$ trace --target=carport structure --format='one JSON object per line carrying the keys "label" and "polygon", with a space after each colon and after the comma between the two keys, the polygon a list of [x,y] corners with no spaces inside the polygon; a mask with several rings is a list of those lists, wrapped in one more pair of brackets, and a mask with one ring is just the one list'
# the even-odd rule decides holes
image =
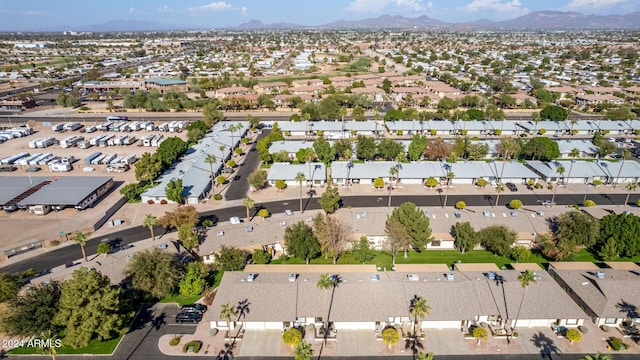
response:
{"label": "carport structure", "polygon": [[113,177],[91,176],[66,176],[58,179],[46,185],[18,203],[19,207],[24,207],[36,205],[46,205],[63,207],[72,206],[80,210],[92,205],[113,186]]}

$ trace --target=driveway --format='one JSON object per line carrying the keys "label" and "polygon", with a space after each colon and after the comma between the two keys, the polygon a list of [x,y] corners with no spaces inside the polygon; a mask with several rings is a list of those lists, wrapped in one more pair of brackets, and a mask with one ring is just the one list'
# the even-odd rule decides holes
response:
{"label": "driveway", "polygon": [[262,330],[258,331],[246,330],[241,341],[242,343],[240,347],[240,356],[245,357],[260,357],[281,356],[282,332],[281,330]]}
{"label": "driveway", "polygon": [[337,340],[336,338],[338,356],[352,357],[361,356],[377,356],[377,348],[375,331],[371,330],[346,330],[342,329],[337,332]]}
{"label": "driveway", "polygon": [[252,144],[248,152],[245,156],[244,162],[239,166],[239,170],[234,174],[234,178],[227,189],[225,195],[226,200],[238,200],[245,197],[249,189],[249,184],[247,180],[248,176],[259,166],[260,160],[256,146],[257,142],[266,136],[271,131],[267,129],[264,129],[262,134],[259,134],[256,139]]}

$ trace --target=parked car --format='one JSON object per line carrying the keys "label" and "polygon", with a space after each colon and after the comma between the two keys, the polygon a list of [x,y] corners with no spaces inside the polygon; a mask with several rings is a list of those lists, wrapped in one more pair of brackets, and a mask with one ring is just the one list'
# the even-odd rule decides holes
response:
{"label": "parked car", "polygon": [[202,304],[196,303],[192,304],[188,304],[181,307],[181,313],[198,313],[202,314],[207,311],[207,306]]}
{"label": "parked car", "polygon": [[1,166],[0,168],[0,172],[12,172],[18,169],[14,166]]}
{"label": "parked car", "polygon": [[505,185],[510,191],[514,192],[518,191],[518,190],[515,184],[510,182],[506,183]]}
{"label": "parked car", "polygon": [[196,323],[200,322],[202,319],[202,314],[197,312],[181,312],[176,315],[176,322],[179,323],[186,323],[184,322]]}

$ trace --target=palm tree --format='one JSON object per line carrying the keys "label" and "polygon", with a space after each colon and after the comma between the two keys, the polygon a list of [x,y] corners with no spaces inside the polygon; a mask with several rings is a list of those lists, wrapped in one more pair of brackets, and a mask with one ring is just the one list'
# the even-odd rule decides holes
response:
{"label": "palm tree", "polygon": [[[572,168],[576,158],[580,156],[580,152],[577,148],[573,148],[569,153],[569,156],[572,158],[570,167],[567,178],[568,177],[569,179],[571,176]],[[565,184],[564,185],[566,189],[567,184],[565,180]]]}
{"label": "palm tree", "polygon": [[38,347],[42,355],[49,355],[52,360],[56,360],[57,352],[56,346],[56,342],[60,341],[55,334],[54,335],[50,329],[46,333],[46,337],[47,341],[40,341]]}
{"label": "palm tree", "polygon": [[580,359],[582,360],[612,360],[611,355],[605,354],[602,353],[598,351],[596,354],[590,355],[585,355],[585,356]]}
{"label": "palm tree", "polygon": [[341,107],[339,111],[340,114],[342,119],[341,125],[342,133],[341,137],[344,138],[344,129],[345,131],[344,122],[345,116],[347,112],[347,110],[345,107]]}
{"label": "palm tree", "polygon": [[[510,333],[511,336],[513,336],[521,310],[528,287],[531,283],[535,283],[537,280],[537,275],[531,270],[527,270],[518,276],[518,281],[519,279],[521,285],[524,289],[520,304],[518,309],[514,323]],[[507,337],[509,344],[510,342],[510,337]]]}
{"label": "palm tree", "polygon": [[446,176],[447,180],[446,184],[447,186],[445,190],[445,197],[443,205],[443,208],[446,207],[447,200],[448,194],[448,190],[450,183],[453,179],[455,176],[455,174],[453,172],[449,171]]}
{"label": "palm tree", "polygon": [[[556,193],[558,186],[558,181],[557,181],[554,187],[554,189],[551,201],[551,206],[553,206],[555,199]],[[558,166],[556,170],[559,175],[560,175],[558,179],[560,179],[562,176],[565,170],[566,169],[562,166]]]}
{"label": "palm tree", "polygon": [[[308,170],[309,180],[313,181],[313,175],[311,169],[311,165],[313,160],[315,160],[316,156],[316,154],[312,151],[308,151],[306,155],[305,156],[305,161],[307,162],[308,166]],[[311,183],[312,185],[310,186],[313,186],[313,183]]]}
{"label": "palm tree", "polygon": [[254,208],[255,202],[252,198],[248,197],[244,197],[242,200],[242,203],[243,205],[246,209],[246,217],[248,221],[250,218],[250,209]]}
{"label": "palm tree", "polygon": [[309,360],[313,354],[313,349],[311,344],[306,342],[307,341],[301,341],[298,345],[295,350],[294,359],[297,360]]}
{"label": "palm tree", "polygon": [[147,227],[150,231],[151,232],[152,240],[155,240],[154,226],[156,225],[157,221],[157,217],[156,217],[151,214],[147,214],[143,220],[142,225],[143,227]]}
{"label": "palm tree", "polygon": [[616,184],[619,183],[620,179],[620,175],[626,159],[628,157],[631,155],[630,151],[626,149],[624,149],[621,153],[622,158],[622,162],[619,169],[616,179]]}
{"label": "palm tree", "polygon": [[398,170],[397,166],[392,166],[389,170],[389,175],[390,175],[388,188],[389,192],[388,204],[388,208],[390,208],[391,204],[391,196],[392,188],[391,179],[396,177],[398,172]]}
{"label": "palm tree", "polygon": [[225,319],[227,322],[229,329],[230,331],[231,329],[231,317],[235,318],[237,315],[235,308],[230,304],[232,303],[221,304],[220,318]]}
{"label": "palm tree", "polygon": [[302,185],[303,181],[306,181],[306,177],[302,172],[298,172],[295,177],[294,179],[298,182],[299,186],[299,194],[300,208],[300,212],[303,213],[302,191]]}
{"label": "palm tree", "polygon": [[636,190],[638,186],[638,183],[632,182],[633,183],[628,183],[626,184],[626,188],[628,192],[626,198],[624,207],[625,205],[625,208],[628,204],[629,199],[630,195],[631,192]]}
{"label": "palm tree", "polygon": [[433,353],[431,352],[426,353],[420,352],[417,356],[416,360],[433,360],[434,358]]}
{"label": "palm tree", "polygon": [[209,164],[210,168],[210,173],[211,185],[215,196],[214,178],[213,165],[217,163],[217,158],[215,155],[211,154],[207,154],[204,160],[205,163]]}
{"label": "palm tree", "polygon": [[494,207],[498,206],[499,199],[500,195],[500,193],[504,191],[504,186],[502,183],[498,183],[496,186],[496,190],[497,194],[496,201],[494,205]]}
{"label": "palm tree", "polygon": [[327,290],[335,286],[336,280],[335,281],[335,276],[324,273],[326,274],[321,274],[319,279],[316,285],[318,289]]}
{"label": "palm tree", "polygon": [[74,235],[72,239],[75,243],[79,244],[81,248],[83,258],[85,262],[88,262],[85,250],[85,246],[88,240],[88,236],[87,234],[80,231],[77,231]]}
{"label": "palm tree", "polygon": [[410,302],[409,310],[414,318],[413,334],[417,339],[417,332],[416,325],[417,327],[418,318],[423,319],[426,315],[430,315],[430,307],[427,302],[427,300],[420,296],[414,295]]}

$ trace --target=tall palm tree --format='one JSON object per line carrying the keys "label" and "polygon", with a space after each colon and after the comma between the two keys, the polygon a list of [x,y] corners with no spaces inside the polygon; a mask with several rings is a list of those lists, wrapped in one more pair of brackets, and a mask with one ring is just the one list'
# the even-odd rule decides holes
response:
{"label": "tall palm tree", "polygon": [[341,116],[342,120],[341,125],[342,133],[341,137],[344,138],[344,132],[345,128],[344,124],[345,116],[347,112],[347,110],[344,106],[340,108],[339,112]]}
{"label": "tall palm tree", "polygon": [[[555,199],[556,193],[558,186],[558,182],[557,180],[555,185],[551,201],[551,206],[553,206]],[[566,169],[562,166],[558,166],[556,170],[559,175],[558,179],[560,179],[562,176],[565,170]]]}
{"label": "tall palm tree", "polygon": [[499,182],[496,186],[496,191],[497,195],[496,197],[496,201],[494,205],[494,207],[497,207],[499,202],[500,193],[504,191],[504,184],[500,183]]}
{"label": "tall palm tree", "polygon": [[398,171],[398,170],[397,166],[392,166],[389,170],[389,176],[390,174],[388,189],[389,194],[388,199],[388,208],[390,208],[391,204],[391,199],[392,187],[392,183],[391,185],[392,178],[395,179],[397,175]]}
{"label": "tall palm tree", "polygon": [[[528,288],[531,283],[535,283],[537,281],[537,277],[535,273],[531,270],[527,270],[518,276],[518,281],[519,279],[521,285],[524,289],[520,304],[518,309],[514,323],[510,333],[512,337],[515,332],[517,323],[526,294]],[[508,343],[510,343],[510,337],[508,337]]]}
{"label": "tall palm tree", "polygon": [[434,358],[433,353],[431,352],[425,353],[421,352],[417,355],[416,359],[419,360],[433,360]]}
{"label": "tall palm tree", "polygon": [[417,332],[416,325],[417,327],[418,318],[423,319],[426,315],[430,315],[430,307],[428,304],[427,300],[420,296],[414,295],[415,296],[411,299],[409,309],[414,319],[413,333],[416,338],[417,336]]}
{"label": "tall palm tree", "polygon": [[445,197],[443,205],[443,208],[446,207],[447,200],[448,194],[448,190],[450,183],[453,179],[455,176],[455,174],[453,172],[449,171],[446,176],[447,182],[447,186],[445,190]]}
{"label": "tall palm tree", "polygon": [[242,203],[243,205],[246,209],[246,217],[248,221],[250,218],[250,209],[254,208],[255,202],[252,198],[248,197],[244,197],[242,200]]}
{"label": "tall palm tree", "polygon": [[619,183],[620,179],[620,175],[626,159],[628,157],[631,155],[630,151],[626,149],[624,149],[621,153],[622,158],[622,162],[618,171],[618,173],[616,179],[616,184]]}
{"label": "tall palm tree", "polygon": [[85,246],[88,240],[88,236],[87,234],[80,231],[77,231],[74,235],[72,239],[72,241],[78,244],[81,248],[83,258],[85,262],[88,262],[85,249]]}
{"label": "tall palm tree", "polygon": [[[569,152],[569,156],[572,158],[571,162],[570,167],[567,178],[570,178],[571,176],[572,168],[576,158],[580,156],[580,151],[576,148],[574,148]],[[566,180],[564,185],[566,189],[567,183],[567,181]]]}
{"label": "tall palm tree", "polygon": [[624,206],[626,207],[628,204],[629,199],[630,195],[631,192],[636,190],[638,187],[638,183],[634,182],[630,183],[627,183],[625,187],[626,188],[628,192],[626,198]]}
{"label": "tall palm tree", "polygon": [[231,318],[235,318],[237,315],[235,308],[230,304],[232,303],[226,303],[221,305],[220,318],[221,318],[226,320],[229,327],[230,330],[231,328]]}
{"label": "tall palm tree", "polygon": [[143,227],[147,227],[150,231],[151,232],[152,240],[155,240],[154,226],[156,225],[157,221],[157,217],[151,214],[147,214],[143,220],[142,225]]}
{"label": "tall palm tree", "polygon": [[501,172],[499,176],[498,183],[502,182],[503,173],[506,162],[515,154],[518,148],[518,144],[515,139],[506,136],[501,138],[499,144],[497,145],[497,149],[499,153],[503,157],[503,162]]}
{"label": "tall palm tree", "polygon": [[211,186],[213,190],[215,196],[215,192],[214,181],[215,181],[214,176],[213,165],[217,163],[217,158],[215,155],[211,154],[207,154],[204,160],[205,163],[209,164],[210,168],[210,174]]}
{"label": "tall palm tree", "polygon": [[298,182],[299,186],[299,198],[300,212],[303,213],[304,209],[303,211],[302,191],[302,185],[303,181],[306,181],[306,177],[303,172],[298,172],[295,177],[294,180]]}
{"label": "tall palm tree", "polygon": [[327,290],[331,288],[335,285],[335,276],[324,273],[325,274],[321,274],[319,279],[316,285],[318,289]]}
{"label": "tall palm tree", "polygon": [[311,165],[314,160],[315,160],[316,156],[315,152],[313,151],[308,151],[306,155],[305,156],[305,161],[307,162],[308,166],[308,170],[309,180],[313,181],[313,174],[311,170]]}

